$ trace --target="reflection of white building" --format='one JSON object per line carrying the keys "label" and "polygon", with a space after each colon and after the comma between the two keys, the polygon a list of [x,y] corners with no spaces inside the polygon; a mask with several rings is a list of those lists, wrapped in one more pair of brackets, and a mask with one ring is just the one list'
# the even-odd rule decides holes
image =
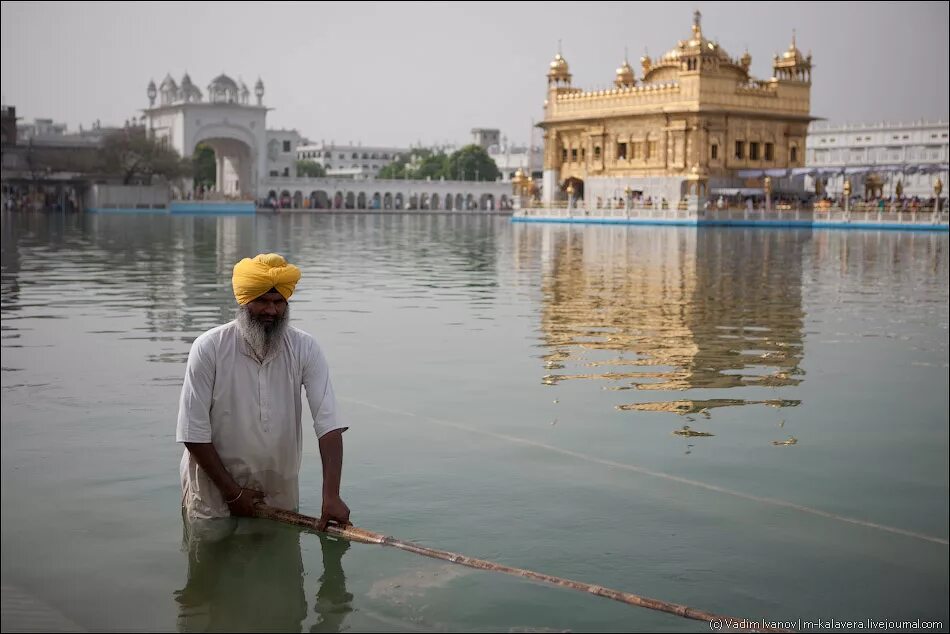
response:
{"label": "reflection of white building", "polygon": [[862,197],[893,196],[899,181],[903,189],[903,196],[927,198],[933,196],[933,182],[939,176],[946,186],[948,178],[948,123],[944,121],[930,122],[919,121],[911,123],[834,124],[825,122],[813,122],[809,129],[806,147],[806,187],[813,192],[817,179],[821,180],[826,191],[833,195],[840,194],[845,178],[851,181],[853,195]]}
{"label": "reflection of white building", "polygon": [[321,142],[317,144],[306,144],[298,147],[296,154],[298,160],[312,161],[321,165],[326,171],[327,176],[360,179],[376,177],[381,168],[391,163],[401,156],[408,156],[410,149],[402,148],[378,146],[342,145]]}

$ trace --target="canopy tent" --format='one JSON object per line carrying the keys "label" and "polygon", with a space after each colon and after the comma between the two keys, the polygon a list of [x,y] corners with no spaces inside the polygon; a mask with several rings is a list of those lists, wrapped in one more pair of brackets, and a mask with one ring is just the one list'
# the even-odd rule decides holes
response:
{"label": "canopy tent", "polygon": [[753,169],[751,170],[740,170],[737,172],[737,176],[743,178],[757,178],[766,176],[774,178],[781,178],[789,175],[789,169]]}
{"label": "canopy tent", "polygon": [[737,177],[747,178],[799,176],[803,175],[812,177],[819,176],[850,175],[873,173],[930,174],[948,171],[948,163],[908,163],[906,164],[895,164],[840,166],[810,166],[794,168],[790,170],[780,169],[773,169],[737,170]]}
{"label": "canopy tent", "polygon": [[792,170],[792,175],[822,176],[864,174],[870,173],[887,174],[930,174],[948,171],[948,164],[928,163],[912,163],[907,164],[858,165],[850,166],[817,167],[813,166],[802,168],[796,168]]}
{"label": "canopy tent", "polygon": [[710,193],[714,196],[718,195],[727,196],[763,196],[765,191],[761,188],[728,188],[725,187],[721,188],[711,188]]}

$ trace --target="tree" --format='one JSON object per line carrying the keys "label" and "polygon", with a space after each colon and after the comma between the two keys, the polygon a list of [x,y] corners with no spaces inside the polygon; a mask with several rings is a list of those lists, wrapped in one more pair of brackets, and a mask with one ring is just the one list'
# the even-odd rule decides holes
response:
{"label": "tree", "polygon": [[378,178],[391,179],[423,179],[427,177],[441,178],[441,158],[444,154],[435,154],[432,150],[424,148],[415,148],[407,155],[402,155],[391,163],[383,167],[378,174]]}
{"label": "tree", "polygon": [[468,145],[450,155],[424,148],[413,149],[408,157],[401,157],[380,170],[378,177],[382,179],[413,179],[417,180],[430,179],[495,181],[499,178],[500,173],[496,165],[482,147],[475,145]]}
{"label": "tree", "polygon": [[214,150],[210,147],[204,144],[198,144],[192,158],[193,163],[194,183],[195,187],[202,186],[209,190],[214,189],[216,182],[217,170]]}
{"label": "tree", "polygon": [[378,178],[383,179],[406,179],[406,167],[407,163],[404,158],[400,158],[381,168],[378,174]]}
{"label": "tree", "polygon": [[191,159],[181,159],[177,152],[148,134],[145,128],[129,127],[112,134],[105,138],[100,156],[101,160],[101,170],[105,173],[122,179],[123,184],[127,185],[133,183],[150,184],[154,175],[165,177],[169,181],[192,176],[194,167]]}
{"label": "tree", "polygon": [[500,174],[496,164],[482,147],[474,144],[465,146],[447,158],[445,169],[445,177],[452,180],[481,181],[494,181],[498,179]]}
{"label": "tree", "polygon": [[296,168],[298,176],[311,177],[323,177],[327,174],[324,168],[321,164],[311,160],[298,160],[296,163]]}
{"label": "tree", "polygon": [[412,173],[412,178],[423,180],[429,178],[437,180],[445,176],[448,157],[443,152],[435,153],[430,152],[422,158],[413,168]]}

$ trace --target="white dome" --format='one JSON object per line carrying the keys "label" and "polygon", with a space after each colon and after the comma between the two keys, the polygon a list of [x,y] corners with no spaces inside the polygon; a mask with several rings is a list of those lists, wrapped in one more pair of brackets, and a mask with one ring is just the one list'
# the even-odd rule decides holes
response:
{"label": "white dome", "polygon": [[193,84],[190,77],[187,72],[186,72],[182,78],[180,86],[180,92],[181,98],[187,102],[201,101],[202,98],[202,94],[199,88]]}
{"label": "white dome", "polygon": [[240,93],[238,86],[234,80],[222,73],[222,74],[214,78],[208,86],[208,90],[209,100],[213,102],[236,102]]}
{"label": "white dome", "polygon": [[227,90],[228,89],[236,91],[239,89],[236,82],[225,74],[221,74],[213,79],[209,87],[219,88]]}
{"label": "white dome", "polygon": [[168,90],[177,92],[178,88],[177,84],[170,74],[167,74],[165,78],[161,83],[160,90],[164,91]]}
{"label": "white dome", "polygon": [[176,102],[179,98],[179,90],[175,80],[168,73],[165,78],[161,83],[159,88],[161,96],[161,105],[167,105]]}

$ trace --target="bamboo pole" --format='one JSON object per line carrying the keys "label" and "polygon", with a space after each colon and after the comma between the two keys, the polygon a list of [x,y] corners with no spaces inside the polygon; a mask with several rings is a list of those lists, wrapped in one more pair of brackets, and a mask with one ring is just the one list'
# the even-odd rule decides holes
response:
{"label": "bamboo pole", "polygon": [[[755,626],[753,619],[741,619],[716,614],[677,604],[590,584],[496,563],[459,554],[423,546],[350,525],[328,524],[326,532],[332,535],[362,543],[388,546],[427,557],[443,560],[477,569],[503,573],[592,594],[635,606],[668,613],[685,618],[706,622],[718,629],[740,628],[752,632],[790,632],[791,630]],[[256,507],[255,516],[297,526],[317,532],[318,518],[261,504]]]}

